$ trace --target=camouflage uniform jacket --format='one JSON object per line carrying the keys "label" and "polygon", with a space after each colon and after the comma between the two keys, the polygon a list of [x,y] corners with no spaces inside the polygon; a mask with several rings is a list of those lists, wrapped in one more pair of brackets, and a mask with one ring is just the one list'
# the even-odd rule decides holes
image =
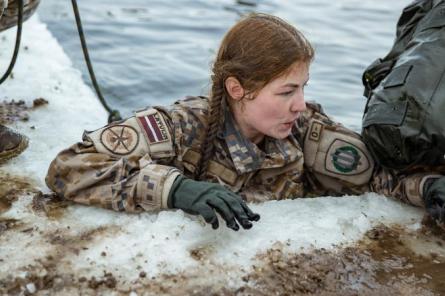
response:
{"label": "camouflage uniform jacket", "polygon": [[[205,137],[208,124],[208,99],[204,97],[188,97],[168,107],[155,107],[136,112],[134,116],[122,121],[113,123],[93,132],[84,132],[83,141],[60,152],[51,164],[46,179],[47,185],[59,195],[83,204],[95,205],[113,210],[135,212],[142,210],[152,211],[167,208],[167,199],[174,180],[180,174],[192,178],[200,156],[201,144]],[[424,174],[406,176],[394,174],[377,167],[357,134],[334,122],[325,115],[318,104],[307,103],[307,109],[297,120],[290,136],[282,140],[266,137],[259,147],[242,136],[230,112],[224,110],[225,118],[224,128],[216,135],[214,156],[209,162],[206,180],[223,184],[249,201],[277,200],[300,197],[328,195],[359,194],[368,191],[373,191],[394,197],[416,205],[422,205],[420,189]]]}

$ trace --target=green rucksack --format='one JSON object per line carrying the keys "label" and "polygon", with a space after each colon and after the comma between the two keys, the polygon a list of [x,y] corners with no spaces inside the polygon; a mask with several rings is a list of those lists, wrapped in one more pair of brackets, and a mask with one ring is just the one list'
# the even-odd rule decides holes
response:
{"label": "green rucksack", "polygon": [[397,24],[396,40],[391,50],[383,59],[379,59],[372,63],[365,71],[363,75],[363,83],[365,87],[365,95],[368,99],[363,119],[362,136],[367,146],[377,161],[382,165],[389,168],[404,169],[417,165],[437,166],[445,164],[445,4],[445,0],[417,0],[405,8]]}

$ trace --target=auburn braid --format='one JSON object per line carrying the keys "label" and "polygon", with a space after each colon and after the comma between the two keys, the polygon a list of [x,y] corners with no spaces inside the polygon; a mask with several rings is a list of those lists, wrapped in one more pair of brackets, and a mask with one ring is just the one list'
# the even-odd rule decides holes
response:
{"label": "auburn braid", "polygon": [[222,107],[224,95],[224,89],[222,81],[214,81],[216,80],[220,80],[216,75],[212,75],[213,84],[212,89],[211,95],[209,103],[209,123],[205,139],[201,147],[201,153],[202,155],[195,176],[196,180],[205,180],[207,170],[209,161],[212,156],[214,152],[214,143],[216,136],[222,125],[224,121],[222,111]]}

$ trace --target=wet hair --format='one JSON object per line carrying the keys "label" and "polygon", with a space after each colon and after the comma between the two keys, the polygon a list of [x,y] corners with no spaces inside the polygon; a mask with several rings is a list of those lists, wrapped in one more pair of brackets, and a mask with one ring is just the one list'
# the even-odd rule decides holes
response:
{"label": "wet hair", "polygon": [[208,162],[213,153],[215,136],[223,124],[222,108],[224,104],[229,103],[231,99],[225,87],[225,82],[228,77],[234,77],[238,80],[245,91],[244,98],[249,95],[254,97],[266,84],[278,77],[287,73],[297,62],[310,63],[314,56],[314,49],[304,35],[294,27],[278,17],[265,14],[256,13],[245,16],[228,31],[223,39],[213,65],[211,80],[212,85],[209,102],[209,124],[206,137],[202,147],[202,157],[196,173],[197,179],[204,180]]}

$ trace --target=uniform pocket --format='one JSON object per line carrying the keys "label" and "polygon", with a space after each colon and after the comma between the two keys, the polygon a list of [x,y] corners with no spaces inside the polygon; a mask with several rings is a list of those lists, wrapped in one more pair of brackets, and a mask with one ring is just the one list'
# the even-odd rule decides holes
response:
{"label": "uniform pocket", "polygon": [[393,87],[402,86],[404,85],[413,67],[412,65],[405,65],[394,68],[382,84],[385,89]]}
{"label": "uniform pocket", "polygon": [[399,126],[403,123],[408,107],[408,101],[400,101],[395,103],[386,103],[369,106],[367,113],[365,115],[363,122],[363,128],[376,124],[380,125],[383,124]]}

